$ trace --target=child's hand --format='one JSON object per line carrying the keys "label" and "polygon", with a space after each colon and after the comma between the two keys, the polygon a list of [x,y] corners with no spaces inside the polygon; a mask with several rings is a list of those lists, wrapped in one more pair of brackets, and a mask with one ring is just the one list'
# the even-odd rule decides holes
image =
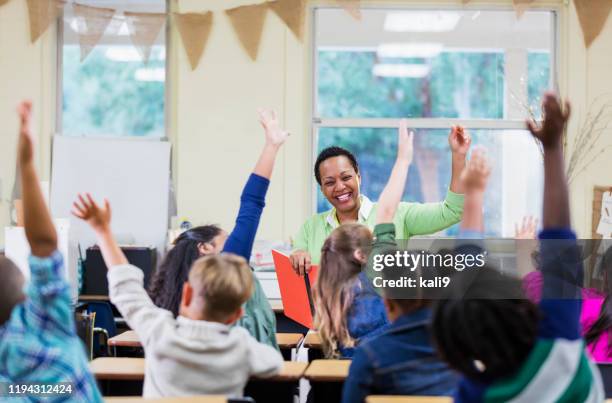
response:
{"label": "child's hand", "polygon": [[515,239],[532,239],[530,240],[536,239],[536,233],[538,222],[538,220],[532,216],[523,217],[521,226],[519,227],[518,223],[515,223]]}
{"label": "child's hand", "polygon": [[565,101],[565,111],[562,111],[558,98],[555,94],[548,92],[544,94],[543,105],[544,120],[539,128],[534,120],[527,120],[527,126],[533,136],[537,138],[542,144],[545,149],[554,149],[561,146],[561,140],[565,126],[571,114],[571,110],[569,102]]}
{"label": "child's hand", "polygon": [[414,134],[412,131],[408,132],[407,122],[404,118],[400,122],[398,133],[398,150],[397,159],[402,160],[410,164],[413,158],[413,140]]}
{"label": "child's hand", "polygon": [[461,155],[465,157],[468,151],[471,144],[471,137],[467,131],[461,126],[452,126],[451,131],[448,138],[449,145],[453,154]]}
{"label": "child's hand", "polygon": [[258,110],[259,120],[265,131],[266,139],[266,143],[272,145],[278,146],[283,144],[287,138],[289,134],[288,132],[281,129],[277,117],[276,112],[272,110],[260,109]]}
{"label": "child's hand", "polygon": [[486,155],[486,149],[479,147],[474,149],[471,159],[467,163],[461,174],[460,179],[465,187],[466,193],[484,193],[491,170],[489,161]]}
{"label": "child's hand", "polygon": [[32,161],[34,144],[32,135],[30,131],[30,125],[32,105],[31,101],[22,101],[17,109],[20,120],[20,125],[18,145],[18,159],[20,164],[23,165]]}
{"label": "child's hand", "polygon": [[99,207],[88,192],[85,199],[80,193],[78,196],[78,200],[73,203],[73,209],[72,214],[77,217],[87,222],[92,228],[97,233],[105,232],[110,230],[111,214],[111,208],[108,200],[104,199],[104,207]]}

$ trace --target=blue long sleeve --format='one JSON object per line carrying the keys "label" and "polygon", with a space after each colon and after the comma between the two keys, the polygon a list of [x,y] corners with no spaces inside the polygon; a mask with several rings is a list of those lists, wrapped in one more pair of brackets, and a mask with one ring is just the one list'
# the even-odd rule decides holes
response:
{"label": "blue long sleeve", "polygon": [[253,245],[263,210],[265,206],[265,198],[270,182],[268,179],[255,174],[251,174],[242,192],[240,206],[234,229],[230,234],[224,246],[223,252],[233,253],[243,257],[249,262]]}

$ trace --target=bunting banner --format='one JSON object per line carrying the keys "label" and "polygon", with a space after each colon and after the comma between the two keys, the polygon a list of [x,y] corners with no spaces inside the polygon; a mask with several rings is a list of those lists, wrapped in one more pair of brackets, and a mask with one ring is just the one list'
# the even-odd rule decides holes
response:
{"label": "bunting banner", "polygon": [[361,10],[361,0],[336,0],[343,9],[350,15],[355,19],[360,21],[362,19]]}
{"label": "bunting banner", "polygon": [[130,38],[142,58],[143,62],[147,64],[150,56],[151,50],[166,20],[166,13],[138,13],[125,11],[124,13],[128,26]]}
{"label": "bunting banner", "polygon": [[612,0],[576,0],[574,1],[580,24],[583,32],[585,45],[588,49],[593,42],[600,34],[603,29],[612,9]]}
{"label": "bunting banner", "polygon": [[535,0],[513,0],[513,4],[516,12],[517,18],[520,19],[523,15],[530,7]]}
{"label": "bunting banner", "polygon": [[287,26],[294,34],[298,40],[302,41],[306,14],[306,0],[278,0],[267,3],[272,10],[284,21]]}
{"label": "bunting banner", "polygon": [[7,3],[8,3],[9,0],[0,0],[0,7]]}
{"label": "bunting banner", "polygon": [[27,4],[30,24],[30,32],[31,42],[34,43],[61,14],[66,3],[66,0],[27,0]]}
{"label": "bunting banner", "polygon": [[100,8],[83,5],[75,3],[73,6],[74,14],[77,19],[77,24],[80,48],[80,57],[82,63],[99,42],[107,29],[115,14],[115,10],[108,8]]}
{"label": "bunting banner", "polygon": [[227,10],[225,11],[230,20],[237,36],[246,52],[253,61],[257,60],[259,47],[268,10],[268,5],[264,3],[259,5],[243,6]]}
{"label": "bunting banner", "polygon": [[174,18],[190,63],[192,70],[196,69],[203,53],[211,31],[213,23],[213,13],[209,11],[204,13],[188,13],[182,14],[178,13],[174,13]]}

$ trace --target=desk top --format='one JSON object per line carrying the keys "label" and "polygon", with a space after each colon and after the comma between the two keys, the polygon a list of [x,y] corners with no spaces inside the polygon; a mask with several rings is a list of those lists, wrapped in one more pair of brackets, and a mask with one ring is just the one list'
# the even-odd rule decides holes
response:
{"label": "desk top", "polygon": [[366,403],[451,403],[453,399],[449,397],[435,396],[368,396],[366,399]]}
{"label": "desk top", "polygon": [[106,398],[105,401],[107,403],[130,403],[143,402],[166,403],[227,403],[227,400],[225,396],[205,395],[207,396],[174,397],[170,398],[153,398],[131,397],[120,397]]}
{"label": "desk top", "polygon": [[277,342],[280,348],[282,349],[295,348],[304,338],[302,334],[298,333],[277,333],[276,336]]}
{"label": "desk top", "polygon": [[322,349],[322,344],[320,336],[318,332],[316,331],[310,330],[306,335],[304,343],[304,347],[309,348],[318,349]]}
{"label": "desk top", "polygon": [[109,299],[110,299],[108,295],[81,295],[78,297],[78,301],[109,301]]}
{"label": "desk top", "polygon": [[278,299],[273,299],[269,301],[273,311],[277,313],[283,313],[284,311],[282,300]]}
{"label": "desk top", "polygon": [[305,362],[285,361],[281,372],[277,375],[270,378],[253,378],[262,381],[285,382],[296,381],[302,378],[309,364]]}
{"label": "desk top", "polygon": [[108,341],[110,345],[122,347],[141,347],[141,343],[134,330],[129,330],[109,339]]}
{"label": "desk top", "polygon": [[308,379],[314,381],[333,382],[344,381],[348,375],[351,362],[350,360],[313,360],[306,371],[305,376]]}
{"label": "desk top", "polygon": [[90,368],[96,379],[101,380],[144,380],[145,366],[145,362],[144,358],[103,357],[99,357],[90,362]]}

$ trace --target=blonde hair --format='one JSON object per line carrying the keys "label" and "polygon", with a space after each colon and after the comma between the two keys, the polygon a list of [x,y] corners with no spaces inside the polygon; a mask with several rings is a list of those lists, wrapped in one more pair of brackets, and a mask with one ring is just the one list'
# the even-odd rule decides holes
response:
{"label": "blonde hair", "polygon": [[201,297],[203,301],[203,314],[207,320],[224,321],[238,310],[250,297],[254,289],[253,274],[245,259],[232,254],[222,254],[202,257],[195,261],[189,273],[189,282],[197,296]]}
{"label": "blonde hair", "polygon": [[355,251],[359,250],[367,257],[371,251],[373,238],[370,230],[365,226],[358,224],[344,224],[334,230],[326,240],[322,248],[319,273],[314,287],[313,296],[315,307],[315,326],[319,331],[325,355],[330,358],[339,358],[339,345],[346,347],[353,347],[355,342],[349,333],[347,323],[348,312],[352,304],[354,296],[353,290],[359,274],[362,270],[364,263],[355,257]]}

